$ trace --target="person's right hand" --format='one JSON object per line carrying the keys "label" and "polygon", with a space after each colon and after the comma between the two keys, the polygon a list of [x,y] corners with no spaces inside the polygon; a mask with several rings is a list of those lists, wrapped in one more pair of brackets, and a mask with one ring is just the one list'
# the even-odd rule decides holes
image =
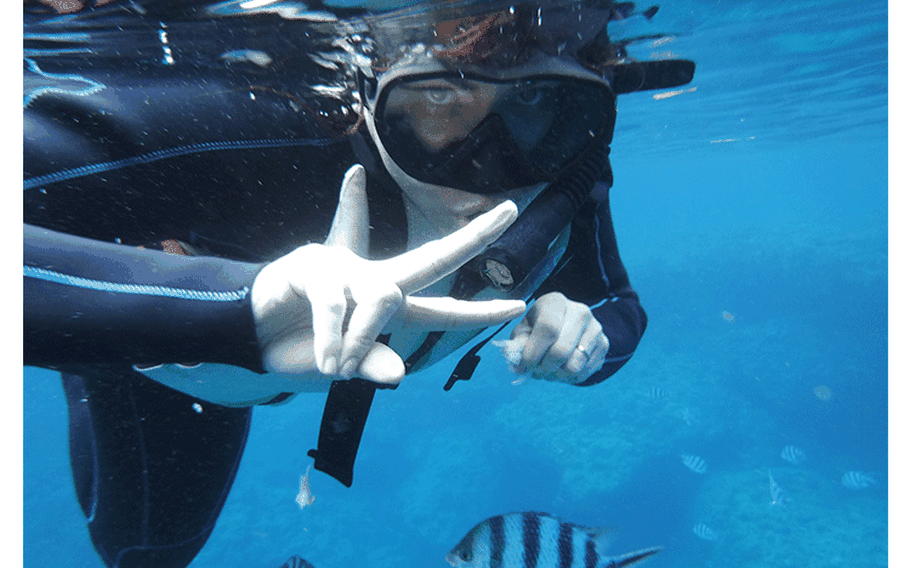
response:
{"label": "person's right hand", "polygon": [[316,372],[327,377],[346,378],[356,376],[379,383],[397,384],[404,376],[404,365],[401,357],[390,348],[375,340],[387,326],[408,330],[439,331],[485,327],[511,320],[524,312],[525,303],[519,300],[464,301],[446,297],[441,298],[419,297],[412,294],[447,276],[483,250],[515,220],[518,211],[514,203],[507,201],[448,236],[387,260],[367,260],[369,248],[369,224],[365,169],[356,164],[346,173],[330,235],[324,244],[305,245],[265,267],[256,278],[251,291],[253,309],[264,365],[267,371],[305,375]]}

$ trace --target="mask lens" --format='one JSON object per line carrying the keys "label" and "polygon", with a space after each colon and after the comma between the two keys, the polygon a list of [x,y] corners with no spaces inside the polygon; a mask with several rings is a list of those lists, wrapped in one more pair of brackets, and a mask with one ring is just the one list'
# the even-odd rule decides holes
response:
{"label": "mask lens", "polygon": [[490,112],[496,98],[497,86],[479,82],[440,78],[405,80],[389,89],[382,111],[383,120],[410,130],[418,143],[429,153],[437,153],[465,139]]}
{"label": "mask lens", "polygon": [[478,193],[492,193],[552,180],[565,169],[580,159],[593,140],[611,137],[615,114],[614,97],[608,86],[598,82],[559,76],[534,77],[518,80],[496,80],[460,76],[449,73],[429,76],[404,77],[388,85],[380,95],[376,107],[376,125],[381,141],[391,157],[408,174],[421,181]]}

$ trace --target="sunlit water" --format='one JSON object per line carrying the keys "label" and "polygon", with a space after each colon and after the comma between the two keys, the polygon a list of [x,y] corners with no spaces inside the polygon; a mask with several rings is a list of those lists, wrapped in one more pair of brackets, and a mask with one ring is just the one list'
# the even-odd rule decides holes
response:
{"label": "sunlit water", "polygon": [[[649,328],[633,360],[607,383],[589,390],[532,381],[514,385],[504,363],[488,356],[473,379],[442,392],[447,369],[411,378],[395,392],[379,392],[366,429],[351,490],[315,470],[309,475],[314,504],[301,510],[295,501],[300,478],[311,461],[304,455],[315,443],[324,398],[304,395],[283,407],[256,409],[244,461],[214,533],[192,567],[276,568],[293,553],[321,568],[443,567],[445,555],[474,524],[492,515],[521,510],[543,510],[580,524],[613,528],[615,553],[658,544],[666,549],[646,564],[655,567],[887,566],[887,5],[885,2],[664,1],[653,27],[678,33],[677,41],[653,48],[638,47],[640,58],[668,51],[699,63],[692,90],[666,99],[643,93],[622,97],[613,150],[613,213],[623,261],[650,317]],[[54,373],[30,369],[25,372],[25,566],[98,567],[69,479],[64,394]],[[847,471],[869,471],[879,482],[859,492],[840,483]],[[785,506],[770,506],[769,470],[789,500]],[[700,475],[682,465],[681,453],[703,457],[709,468]],[[807,460],[796,466],[779,457],[788,444],[804,449]],[[705,523],[720,536],[716,541],[701,540],[692,529]],[[823,400],[814,391],[826,386],[831,395]]]}

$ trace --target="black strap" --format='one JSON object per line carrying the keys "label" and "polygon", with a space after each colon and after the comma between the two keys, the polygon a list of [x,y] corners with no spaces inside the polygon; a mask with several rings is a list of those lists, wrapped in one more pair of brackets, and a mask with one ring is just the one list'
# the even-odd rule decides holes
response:
{"label": "black strap", "polygon": [[462,380],[466,381],[471,378],[481,358],[476,353],[509,324],[507,322],[493,333],[473,347],[465,354],[456,366],[443,388],[446,392],[450,390],[457,380]]}
{"label": "black strap", "polygon": [[[334,381],[330,387],[324,410],[316,449],[309,450],[307,455],[315,459],[314,468],[329,475],[348,487],[352,485],[354,463],[363,431],[378,384],[360,379],[353,379],[346,381]],[[472,297],[486,286],[476,274],[476,270],[461,269],[449,295],[461,299]],[[492,335],[468,352],[461,360],[443,389],[449,390],[456,380],[466,380],[470,378],[480,359],[476,352],[491,339]],[[430,332],[420,347],[405,362],[407,371],[429,352],[442,336],[444,332]],[[377,340],[387,344],[390,336],[384,335]]]}
{"label": "black strap", "polygon": [[367,417],[378,384],[361,379],[354,378],[346,381],[334,381],[330,387],[321,423],[317,447],[308,451],[307,455],[315,459],[314,467],[336,479],[347,487],[352,486],[353,476],[353,467]]}
{"label": "black strap", "polygon": [[428,333],[422,344],[404,361],[406,372],[410,372],[414,365],[424,357],[438,342],[444,334],[444,332],[438,331],[434,331]]}

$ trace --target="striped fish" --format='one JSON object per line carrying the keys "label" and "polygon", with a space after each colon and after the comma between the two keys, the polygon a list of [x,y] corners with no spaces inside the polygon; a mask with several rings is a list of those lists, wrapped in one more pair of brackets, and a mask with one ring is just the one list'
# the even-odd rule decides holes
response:
{"label": "striped fish", "polygon": [[288,559],[280,568],[315,568],[309,562],[297,555],[294,555]]}
{"label": "striped fish", "polygon": [[564,522],[549,514],[537,512],[523,512],[491,517],[474,527],[445,558],[454,567],[498,568],[620,568],[632,565],[660,551],[659,547],[645,549],[615,557],[606,557],[599,552],[597,541],[606,531]]}
{"label": "striped fish", "polygon": [[806,456],[802,449],[789,445],[784,447],[780,455],[781,458],[794,465],[798,465],[806,460]]}
{"label": "striped fish", "polygon": [[660,387],[658,386],[653,386],[649,388],[648,393],[649,398],[656,400],[664,399],[669,397],[669,393]]}
{"label": "striped fish", "polygon": [[680,456],[684,465],[694,472],[701,474],[707,472],[707,464],[704,459],[694,455],[688,454],[681,454]]}
{"label": "striped fish", "polygon": [[875,479],[873,477],[866,473],[858,471],[849,471],[842,476],[842,485],[850,489],[857,490],[865,489],[876,483]]}
{"label": "striped fish", "polygon": [[719,539],[719,536],[716,532],[706,525],[702,523],[698,523],[693,528],[693,533],[699,538],[709,541],[715,541]]}

